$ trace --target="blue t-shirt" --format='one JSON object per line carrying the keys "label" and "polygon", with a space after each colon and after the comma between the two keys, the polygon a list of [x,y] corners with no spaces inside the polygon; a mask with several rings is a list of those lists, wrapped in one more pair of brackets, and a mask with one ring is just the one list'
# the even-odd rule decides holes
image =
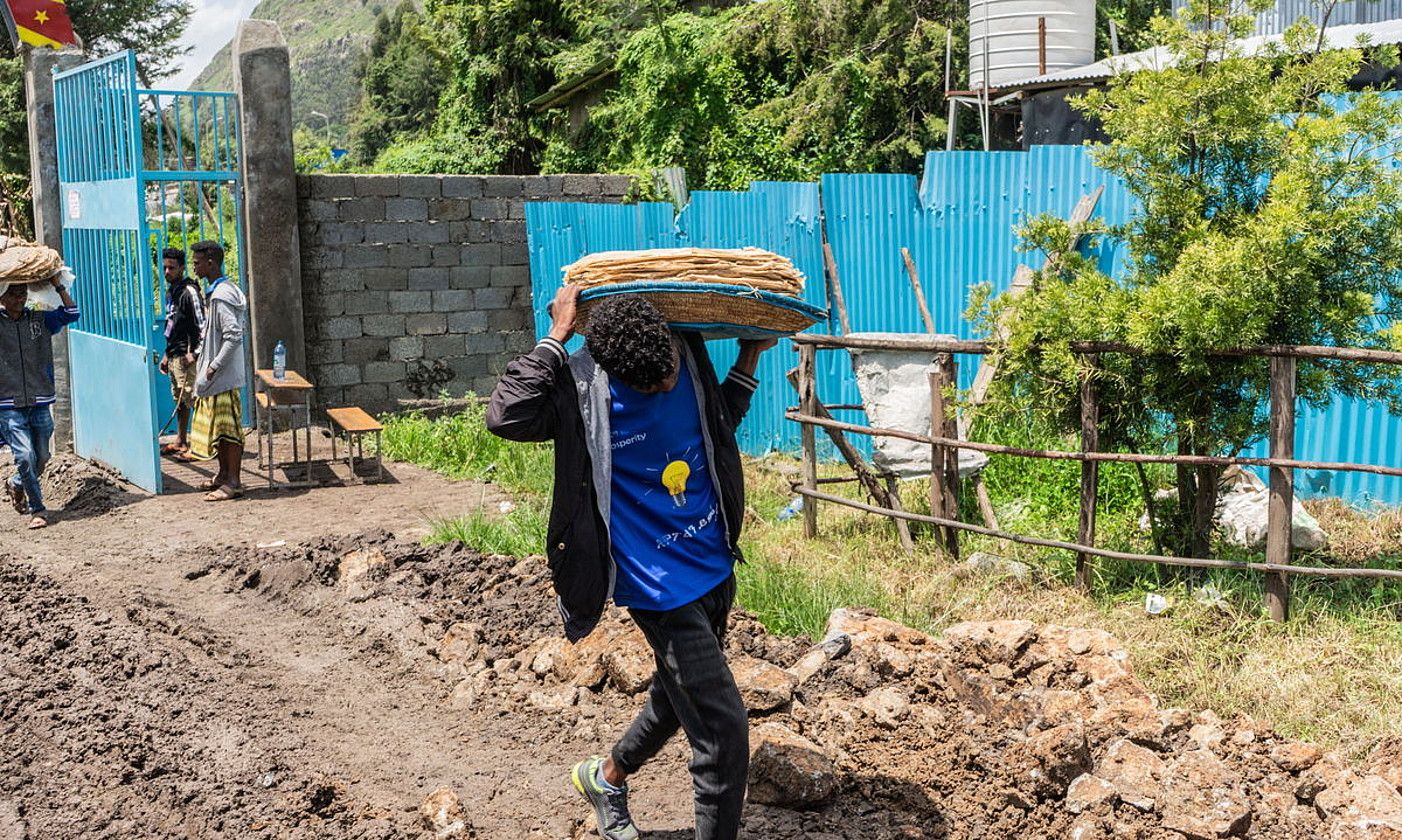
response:
{"label": "blue t-shirt", "polygon": [[612,490],[610,533],[617,573],[613,598],[616,605],[666,611],[690,603],[715,588],[733,572],[720,502],[707,459],[694,382],[684,361],[675,387],[666,393],[642,394],[617,381],[610,384],[611,406]]}

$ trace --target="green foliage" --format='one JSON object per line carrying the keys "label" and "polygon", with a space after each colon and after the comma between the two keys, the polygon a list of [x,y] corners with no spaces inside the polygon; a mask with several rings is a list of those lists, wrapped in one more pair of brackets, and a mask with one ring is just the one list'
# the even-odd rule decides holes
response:
{"label": "green foliage", "polygon": [[485,406],[474,402],[461,412],[434,418],[416,412],[390,417],[384,421],[383,445],[385,453],[393,459],[419,464],[454,479],[490,480],[505,489],[539,498],[549,496],[553,483],[553,448],[547,444],[522,444],[506,441],[488,432],[485,426]]}
{"label": "green foliage", "polygon": [[383,14],[377,19],[374,37],[356,74],[362,86],[362,97],[352,120],[350,148],[355,162],[367,166],[400,135],[419,130],[431,123],[436,114],[442,74],[432,47],[432,35],[426,28],[412,1],[406,0],[391,14]]}
{"label": "green foliage", "polygon": [[[1093,375],[1102,401],[1103,442],[1149,452],[1170,448],[1189,454],[1239,453],[1265,432],[1269,385],[1267,360],[1211,357],[1210,349],[1270,344],[1334,345],[1391,348],[1402,288],[1402,175],[1392,165],[1402,104],[1369,92],[1350,97],[1347,84],[1367,56],[1361,48],[1316,53],[1317,32],[1306,22],[1290,28],[1283,48],[1248,57],[1228,41],[1227,32],[1245,32],[1249,19],[1213,17],[1210,4],[1194,2],[1184,18],[1156,21],[1154,31],[1179,58],[1171,67],[1117,77],[1078,106],[1101,121],[1112,142],[1095,153],[1100,166],[1122,178],[1141,208],[1131,222],[1112,229],[1088,225],[1084,232],[1121,239],[1129,249],[1128,271],[1114,280],[1086,258],[1074,254],[1039,272],[1032,289],[1018,298],[977,296],[973,305],[986,331],[1002,323],[1010,332],[1000,351],[1002,411],[1035,404],[1065,431],[1079,429],[1078,395],[1083,377]],[[1299,390],[1304,399],[1321,405],[1338,393],[1385,401],[1402,410],[1402,384],[1395,371],[1330,363],[1301,363]],[[1180,471],[1180,520],[1188,520],[1195,497],[1199,514],[1191,524],[1195,550],[1203,550],[1215,492],[1216,470]],[[1028,249],[1059,251],[1073,234],[1065,222],[1044,216],[1022,230]],[[1106,354],[1094,372],[1069,349],[1075,341],[1118,341],[1144,351],[1144,355]]]}
{"label": "green foliage", "polygon": [[425,543],[432,545],[453,542],[460,542],[486,554],[500,554],[518,557],[540,554],[545,544],[547,519],[544,511],[536,505],[526,504],[517,506],[503,516],[489,516],[479,511],[464,517],[437,520],[431,523],[431,532]]}

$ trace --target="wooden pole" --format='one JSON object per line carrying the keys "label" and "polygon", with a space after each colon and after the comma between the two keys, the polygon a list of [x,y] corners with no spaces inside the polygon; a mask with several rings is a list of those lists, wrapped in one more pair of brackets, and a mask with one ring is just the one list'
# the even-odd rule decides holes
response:
{"label": "wooden pole", "polygon": [[[1096,354],[1085,356],[1086,368],[1082,375],[1080,398],[1081,420],[1081,448],[1083,452],[1095,452],[1098,447],[1099,408],[1094,377],[1099,359]],[[1081,463],[1080,515],[1077,541],[1082,545],[1090,546],[1094,544],[1096,527],[1098,496],[1098,462],[1088,460]],[[1077,554],[1076,565],[1076,585],[1083,590],[1090,590],[1090,555],[1082,552]]]}
{"label": "wooden pole", "polygon": [[824,242],[823,247],[825,262],[830,280],[833,303],[838,313],[840,327],[844,336],[848,335],[852,330],[844,297],[838,267],[830,243]]}
{"label": "wooden pole", "polygon": [[922,287],[919,278],[916,266],[907,248],[901,247],[901,253],[909,279],[914,291],[919,311],[928,331],[932,336],[938,333]]}
{"label": "wooden pole", "polygon": [[[948,392],[957,380],[957,364],[951,354],[940,354],[935,359],[930,375],[931,401],[931,425],[933,435],[955,440],[953,445],[940,443],[932,445],[931,488],[931,509],[938,512],[933,515],[952,520],[959,520],[959,482],[957,432],[957,418]],[[946,550],[952,560],[959,560],[958,530],[946,527],[944,536]]]}
{"label": "wooden pole", "polygon": [[[813,347],[799,347],[799,364],[800,402],[805,413],[815,414],[818,405],[816,395],[816,351]],[[812,424],[802,424],[801,429],[802,459],[802,475],[805,489],[816,492],[817,484],[816,429]],[[811,539],[817,535],[817,505],[812,497],[805,495],[803,504],[804,536]]]}
{"label": "wooden pole", "polygon": [[1045,75],[1047,72],[1047,42],[1046,17],[1038,17],[1038,38],[1039,60],[1039,75]]}
{"label": "wooden pole", "polygon": [[[1271,393],[1270,454],[1272,458],[1293,459],[1296,424],[1296,359],[1288,357],[1273,357],[1271,361]],[[1291,564],[1294,496],[1294,473],[1290,468],[1272,467],[1270,471],[1266,563],[1281,566]],[[1289,579],[1285,574],[1273,573],[1265,578],[1265,601],[1271,619],[1284,622],[1289,616]]]}

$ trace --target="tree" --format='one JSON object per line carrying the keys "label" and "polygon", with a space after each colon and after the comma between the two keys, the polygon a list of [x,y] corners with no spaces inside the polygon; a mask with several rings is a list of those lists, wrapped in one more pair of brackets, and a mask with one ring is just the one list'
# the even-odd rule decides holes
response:
{"label": "tree", "polygon": [[[1077,254],[1039,272],[1032,289],[1020,297],[975,300],[985,329],[1002,322],[1011,332],[999,349],[1002,411],[1033,404],[1068,431],[1080,428],[1076,402],[1082,376],[1095,377],[1105,409],[1102,443],[1149,451],[1175,450],[1185,455],[1239,454],[1267,430],[1268,364],[1264,359],[1229,359],[1209,355],[1209,350],[1265,344],[1332,345],[1400,349],[1394,323],[1402,306],[1402,175],[1394,169],[1402,107],[1373,91],[1351,94],[1347,84],[1368,57],[1396,63],[1396,56],[1362,47],[1320,52],[1317,28],[1303,21],[1288,30],[1282,45],[1257,55],[1244,55],[1233,39],[1251,29],[1247,15],[1223,16],[1220,3],[1192,0],[1179,19],[1156,21],[1153,31],[1177,56],[1171,67],[1119,76],[1077,106],[1100,120],[1111,141],[1096,152],[1098,164],[1124,181],[1139,207],[1129,223],[1115,227],[1088,225],[1087,232],[1122,240],[1130,260],[1123,277],[1111,278]],[[1378,400],[1402,411],[1402,384],[1393,370],[1330,362],[1304,362],[1299,371],[1299,395],[1316,406],[1339,394]],[[1177,470],[1178,503],[1169,537],[1178,552],[1202,557],[1208,551],[1220,468],[1184,468]],[[1027,248],[1050,252],[1071,235],[1065,222],[1043,216],[1023,230]],[[1069,349],[1072,341],[1126,342],[1143,355],[1106,354],[1093,371]],[[1250,0],[1247,14],[1269,6],[1269,0]]]}
{"label": "tree", "polygon": [[376,20],[376,29],[368,50],[357,70],[363,94],[352,119],[350,147],[356,163],[367,166],[400,136],[419,132],[431,125],[437,114],[442,75],[441,64],[433,50],[431,37],[411,0],[406,0],[391,14],[382,13]]}

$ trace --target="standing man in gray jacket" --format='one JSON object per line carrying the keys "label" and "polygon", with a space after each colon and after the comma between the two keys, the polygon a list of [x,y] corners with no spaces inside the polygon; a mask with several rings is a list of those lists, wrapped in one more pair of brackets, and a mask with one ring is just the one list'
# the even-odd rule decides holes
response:
{"label": "standing man in gray jacket", "polygon": [[202,351],[198,360],[195,385],[196,405],[191,427],[191,454],[198,460],[218,459],[218,473],[205,487],[209,492],[204,498],[208,501],[226,501],[242,496],[241,473],[244,439],[240,390],[246,385],[244,334],[247,306],[246,296],[223,272],[224,249],[217,242],[203,241],[192,246],[194,273],[207,283],[208,314]]}
{"label": "standing man in gray jacket", "polygon": [[17,512],[30,515],[29,529],[38,529],[48,525],[48,513],[43,502],[40,481],[50,456],[50,441],[54,427],[50,407],[56,400],[51,336],[78,320],[79,312],[76,304],[56,274],[51,282],[61,298],[62,308],[48,312],[40,312],[27,308],[28,288],[25,284],[10,284],[0,295],[0,436],[10,448],[18,470],[6,485],[8,495]]}

